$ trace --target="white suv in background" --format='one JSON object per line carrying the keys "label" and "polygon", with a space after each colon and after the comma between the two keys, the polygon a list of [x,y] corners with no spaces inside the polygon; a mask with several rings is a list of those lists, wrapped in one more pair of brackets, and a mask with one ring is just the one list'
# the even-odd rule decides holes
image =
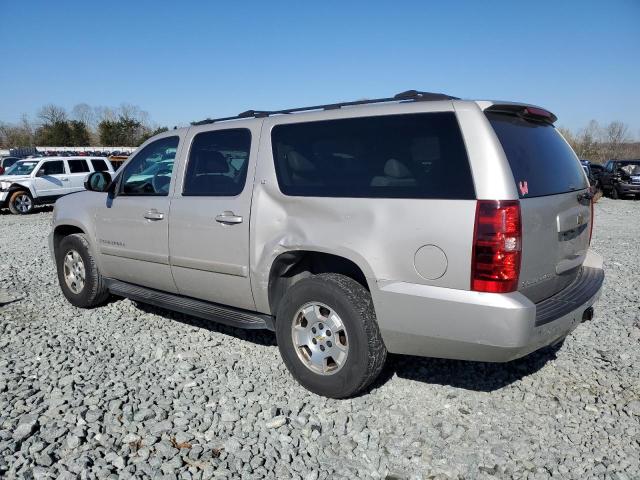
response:
{"label": "white suv in background", "polygon": [[27,159],[19,161],[6,171],[4,175],[0,175],[0,208],[9,208],[13,214],[27,214],[37,205],[51,204],[64,195],[84,190],[84,180],[88,174],[97,171],[115,172],[108,159],[97,157],[49,157]]}

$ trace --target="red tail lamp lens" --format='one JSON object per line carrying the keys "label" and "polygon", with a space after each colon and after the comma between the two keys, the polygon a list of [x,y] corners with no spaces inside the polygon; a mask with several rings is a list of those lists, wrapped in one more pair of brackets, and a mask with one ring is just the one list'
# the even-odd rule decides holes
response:
{"label": "red tail lamp lens", "polygon": [[521,262],[522,230],[519,200],[495,201],[479,200],[477,204],[472,259],[471,290],[482,292],[505,293],[517,290]]}

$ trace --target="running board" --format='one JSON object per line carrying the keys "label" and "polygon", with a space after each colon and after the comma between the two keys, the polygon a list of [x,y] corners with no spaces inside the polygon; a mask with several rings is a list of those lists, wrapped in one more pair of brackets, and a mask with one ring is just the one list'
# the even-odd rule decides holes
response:
{"label": "running board", "polygon": [[209,320],[230,326],[245,329],[258,329],[275,330],[273,316],[258,313],[205,301],[135,285],[113,279],[106,279],[107,287],[112,294],[155,306]]}

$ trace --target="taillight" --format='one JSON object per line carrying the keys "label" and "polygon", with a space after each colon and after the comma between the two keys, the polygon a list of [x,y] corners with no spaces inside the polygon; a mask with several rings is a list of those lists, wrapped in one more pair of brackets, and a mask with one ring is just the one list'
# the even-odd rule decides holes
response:
{"label": "taillight", "polygon": [[472,257],[471,290],[482,292],[504,293],[517,290],[521,259],[522,237],[522,229],[519,200],[497,201],[479,200],[477,203]]}

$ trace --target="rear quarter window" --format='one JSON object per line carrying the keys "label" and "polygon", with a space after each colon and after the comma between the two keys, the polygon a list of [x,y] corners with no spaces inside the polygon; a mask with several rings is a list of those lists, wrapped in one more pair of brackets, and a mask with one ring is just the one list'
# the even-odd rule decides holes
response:
{"label": "rear quarter window", "polygon": [[93,167],[95,171],[107,171],[109,170],[107,165],[105,161],[100,159],[92,159],[91,162]]}
{"label": "rear quarter window", "polygon": [[580,162],[571,148],[553,126],[547,123],[526,120],[518,116],[502,113],[486,113],[488,118],[501,144],[511,168],[518,190],[520,198],[526,198],[558,194],[584,189],[588,187],[585,175]]}
{"label": "rear quarter window", "polygon": [[285,195],[300,196],[335,197],[406,198],[475,199],[475,193],[467,155],[457,120],[453,112],[430,113],[356,118],[277,125],[272,130],[272,144],[276,172],[280,189]]}

